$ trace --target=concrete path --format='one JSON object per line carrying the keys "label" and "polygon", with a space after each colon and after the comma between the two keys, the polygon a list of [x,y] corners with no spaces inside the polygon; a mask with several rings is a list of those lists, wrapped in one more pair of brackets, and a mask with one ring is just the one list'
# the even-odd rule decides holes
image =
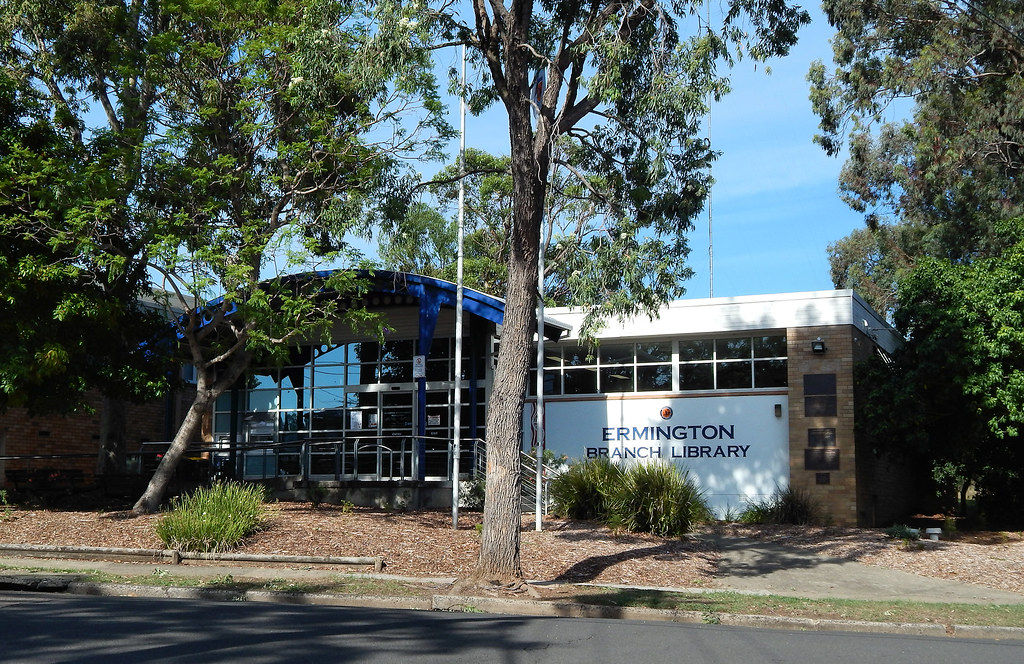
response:
{"label": "concrete path", "polygon": [[876,600],[903,600],[924,602],[986,604],[1024,604],[1024,595],[953,581],[931,578],[837,558],[830,558],[778,543],[765,543],[725,536],[716,536],[712,540],[722,553],[718,579],[720,587],[738,591],[812,598],[834,598]]}

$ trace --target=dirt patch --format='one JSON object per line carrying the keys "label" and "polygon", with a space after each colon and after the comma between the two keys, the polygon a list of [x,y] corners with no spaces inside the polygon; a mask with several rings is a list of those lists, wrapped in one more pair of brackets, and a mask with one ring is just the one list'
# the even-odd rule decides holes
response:
{"label": "dirt patch", "polygon": [[[880,529],[731,526],[707,527],[680,539],[614,532],[599,524],[546,518],[541,532],[535,531],[533,516],[524,516],[521,534],[521,560],[525,576],[530,580],[588,582],[658,587],[714,587],[719,554],[704,537],[715,530],[753,539],[782,541],[823,556],[838,557],[927,576],[951,579],[1024,594],[1024,538],[1021,533],[958,533],[954,539],[905,544],[885,537]],[[424,577],[466,577],[473,569],[479,550],[479,513],[461,513],[458,530],[452,528],[450,511],[389,512],[359,508],[345,509],[332,505],[313,510],[308,504],[285,503],[276,505],[267,526],[244,543],[240,552],[302,555],[383,556],[388,573]],[[134,517],[124,512],[13,509],[0,523],[0,543],[44,545],[163,548],[154,531],[159,516]]]}

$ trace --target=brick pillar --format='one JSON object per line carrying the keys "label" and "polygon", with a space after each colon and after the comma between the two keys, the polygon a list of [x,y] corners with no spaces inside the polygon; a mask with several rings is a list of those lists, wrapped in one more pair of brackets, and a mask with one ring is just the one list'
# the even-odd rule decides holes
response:
{"label": "brick pillar", "polygon": [[[854,427],[854,353],[851,329],[847,326],[824,326],[818,327],[791,328],[787,331],[789,396],[790,486],[805,491],[816,501],[836,525],[857,525],[857,484]],[[835,395],[822,394],[822,386],[830,383],[830,376],[834,376]],[[814,352],[811,344],[819,338],[824,342],[825,352]],[[813,395],[805,394],[805,384],[811,385]]]}

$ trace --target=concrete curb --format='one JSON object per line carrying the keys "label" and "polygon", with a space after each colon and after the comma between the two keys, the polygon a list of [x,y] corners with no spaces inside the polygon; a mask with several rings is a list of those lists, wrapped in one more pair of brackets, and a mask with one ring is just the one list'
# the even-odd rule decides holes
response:
{"label": "concrete curb", "polygon": [[[805,631],[837,631],[998,640],[1024,640],[1024,628],[926,623],[886,623],[782,617],[628,607],[614,607],[565,602],[479,596],[436,594],[431,597],[404,597],[285,592],[281,591],[247,591],[127,584],[84,582],[75,573],[27,574],[0,574],[0,590],[38,592],[63,592],[82,595],[188,599],[212,601],[246,601],[298,605],[334,606],[499,614],[545,617],[563,617],[710,624]],[[82,547],[18,547],[0,545],[1,552],[34,551],[37,555],[28,557],[61,557],[59,553],[87,553]],[[286,556],[268,556],[262,561],[259,556],[247,556],[247,562],[282,562],[301,563],[302,557]],[[153,550],[97,549],[115,557],[119,551],[133,551],[151,557]],[[356,574],[376,578],[393,578],[386,575]]]}
{"label": "concrete curb", "polygon": [[338,606],[416,610],[431,610],[431,599],[424,597],[404,597],[359,595],[335,595],[323,593],[304,593],[280,591],[242,591],[201,588],[166,587],[129,584],[116,584],[73,581],[67,585],[67,592],[71,594],[98,596],[184,599],[212,601],[242,601],[297,605]]}
{"label": "concrete curb", "polygon": [[373,566],[375,572],[382,572],[384,565],[383,557],[341,557],[305,556],[223,553],[202,553],[171,550],[95,547],[75,547],[32,545],[18,545],[0,544],[0,555],[8,557],[40,557],[49,558],[151,561],[166,561],[173,564],[179,564],[184,560],[195,560],[213,562],[248,562],[270,564]]}
{"label": "concrete curb", "polygon": [[988,626],[946,625],[931,623],[886,623],[719,613],[710,614],[694,611],[655,609],[640,607],[614,607],[571,603],[455,595],[434,595],[431,609],[440,611],[562,617],[710,624],[805,631],[835,631],[896,634],[920,636],[1024,640],[1024,628]]}

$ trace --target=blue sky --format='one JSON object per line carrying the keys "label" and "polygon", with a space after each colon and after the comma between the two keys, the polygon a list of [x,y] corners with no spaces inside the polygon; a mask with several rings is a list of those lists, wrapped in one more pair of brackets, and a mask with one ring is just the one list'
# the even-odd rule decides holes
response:
{"label": "blue sky", "polygon": [[[815,3],[807,4],[813,22],[800,33],[800,41],[788,57],[770,62],[771,74],[748,60],[740,61],[731,74],[733,92],[712,108],[712,146],[722,153],[714,167],[715,184],[712,203],[714,270],[713,290],[716,297],[832,289],[826,251],[827,245],[863,225],[862,217],[848,208],[838,197],[837,180],[843,159],[827,157],[812,141],[818,123],[810,108],[806,75],[812,61],[818,58],[831,65],[830,27]],[[507,129],[501,109],[467,119],[467,146],[507,155]],[[708,257],[708,220],[706,212],[697,219],[691,238],[689,262],[697,274],[687,285],[687,298],[708,297],[710,289]],[[458,126],[457,103],[453,105],[453,125]]]}

